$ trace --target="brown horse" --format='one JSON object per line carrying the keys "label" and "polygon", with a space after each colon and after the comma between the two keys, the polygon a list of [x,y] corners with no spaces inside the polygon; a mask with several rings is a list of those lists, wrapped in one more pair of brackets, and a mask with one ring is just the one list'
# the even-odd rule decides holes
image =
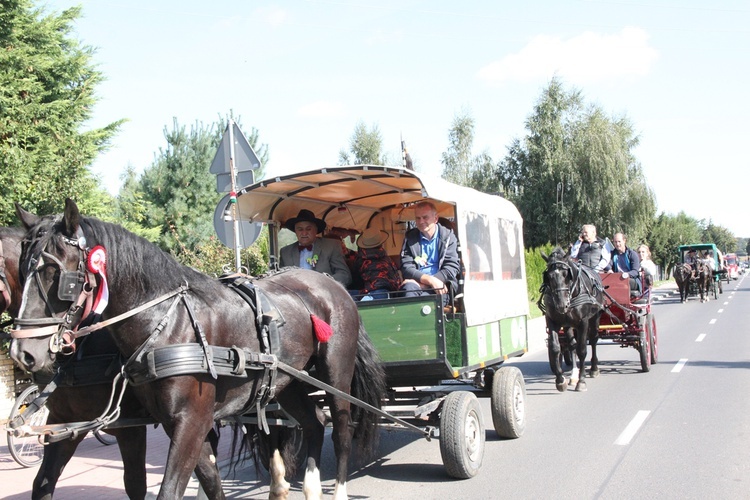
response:
{"label": "brown horse", "polygon": [[[550,365],[555,377],[556,389],[561,392],[565,391],[570,384],[575,384],[575,391],[587,391],[584,366],[587,355],[587,347],[590,342],[592,352],[589,377],[599,376],[598,361],[596,350],[598,338],[599,319],[604,309],[604,295],[601,281],[597,273],[585,268],[558,247],[548,256],[541,254],[547,263],[547,267],[543,274],[543,284],[538,305],[545,315],[548,335],[548,353]],[[561,350],[559,335],[561,328],[565,331],[570,358],[575,350],[577,364],[573,367],[570,380],[566,382],[560,361],[566,355]]]}
{"label": "brown horse", "polygon": [[676,266],[673,272],[673,275],[679,291],[680,297],[680,302],[683,303],[687,301],[688,297],[692,270],[690,265],[681,263]]}
{"label": "brown horse", "polygon": [[[119,370],[119,352],[108,332],[100,335],[81,339],[75,355],[61,357],[57,369],[62,373],[62,378],[45,403],[49,413],[46,424],[50,425],[95,420],[105,409],[112,391],[112,379]],[[103,430],[116,438],[123,462],[123,479],[126,493],[130,499],[144,499],[147,493],[146,464],[147,429],[144,425]],[[0,227],[0,311],[7,311],[11,318],[16,318],[19,312],[22,288],[18,268],[22,240],[25,232],[22,228]],[[89,432],[81,432],[70,438],[48,441],[44,447],[42,463],[33,482],[31,499],[51,499],[60,476],[81,442]],[[212,492],[221,487],[221,477],[209,455],[201,459],[202,464],[195,470],[205,492]],[[125,393],[121,405],[121,419],[142,418],[147,416],[142,404],[137,399],[133,390],[129,388]],[[216,435],[211,435],[213,449],[216,445]]]}
{"label": "brown horse", "polygon": [[[334,498],[345,498],[353,433],[362,452],[374,451],[379,416],[369,411],[353,417],[349,395],[378,408],[385,393],[385,374],[359,316],[358,309],[346,289],[322,273],[297,268],[253,282],[268,303],[260,310],[261,296],[252,308],[243,296],[213,278],[182,265],[154,245],[116,225],[81,216],[75,203],[67,199],[63,217],[38,217],[17,207],[19,217],[27,230],[19,267],[25,279],[22,307],[11,344],[11,356],[22,368],[33,372],[50,370],[60,351],[70,346],[72,339],[93,331],[75,328],[76,308],[82,288],[74,289],[78,273],[90,272],[96,251],[106,252],[106,280],[89,281],[89,287],[108,283],[109,302],[102,315],[122,355],[129,358],[124,370],[130,381],[139,385],[139,398],[172,439],[158,499],[181,498],[215,420],[243,414],[249,407],[261,410],[272,397],[301,425],[308,456],[303,490],[308,497],[322,497],[319,468],[326,424],[302,377],[308,372],[333,389],[327,394],[337,466]],[[158,377],[156,359],[174,360],[175,372],[170,376]],[[289,492],[286,483],[271,490],[283,497]],[[276,451],[271,458],[273,470],[279,471]],[[219,491],[212,498],[224,498]]]}
{"label": "brown horse", "polygon": [[701,302],[708,302],[710,298],[711,283],[713,278],[711,269],[705,260],[698,260],[696,264],[696,274],[695,280],[700,296]]}

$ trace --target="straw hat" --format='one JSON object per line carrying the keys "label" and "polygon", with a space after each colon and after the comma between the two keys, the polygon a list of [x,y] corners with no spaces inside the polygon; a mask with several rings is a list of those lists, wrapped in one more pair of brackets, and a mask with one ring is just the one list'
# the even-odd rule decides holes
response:
{"label": "straw hat", "polygon": [[357,242],[357,247],[366,249],[375,248],[383,244],[388,239],[388,233],[384,231],[373,228],[367,228],[360,236]]}

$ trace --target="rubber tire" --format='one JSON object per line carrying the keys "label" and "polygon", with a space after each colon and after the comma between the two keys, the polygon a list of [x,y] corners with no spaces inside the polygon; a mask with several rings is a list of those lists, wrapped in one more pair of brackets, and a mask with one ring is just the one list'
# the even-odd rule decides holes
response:
{"label": "rubber tire", "polygon": [[643,372],[649,372],[651,365],[650,337],[645,327],[640,333],[640,343],[639,352],[640,356],[641,368]]}
{"label": "rubber tire", "polygon": [[647,316],[647,323],[646,325],[650,339],[651,364],[654,364],[658,362],[658,333],[655,318],[653,313],[649,313]]}
{"label": "rubber tire", "polygon": [[[13,459],[20,465],[24,467],[33,467],[39,465],[43,458],[44,450],[44,446],[39,443],[36,436],[17,438],[8,432],[7,437],[8,449]],[[39,388],[35,385],[29,385],[16,399],[11,410],[9,417],[9,423],[17,415],[22,414],[26,408],[39,394]],[[29,423],[31,425],[45,425],[49,411],[45,406],[38,410]]]}
{"label": "rubber tire", "polygon": [[485,445],[485,428],[481,408],[478,400],[473,393],[466,391],[455,391],[448,394],[443,401],[440,422],[440,450],[443,463],[449,476],[458,479],[467,479],[475,476],[481,469]]}
{"label": "rubber tire", "polygon": [[526,425],[526,396],[525,383],[521,372],[516,366],[506,366],[497,370],[493,378],[493,383],[491,395],[491,411],[494,429],[500,438],[515,439],[520,437],[524,434]]}
{"label": "rubber tire", "polygon": [[721,280],[719,280],[718,285],[719,293],[722,294],[723,294],[723,286]]}
{"label": "rubber tire", "polygon": [[95,438],[102,444],[106,446],[112,445],[117,443],[117,438],[103,431],[99,430],[94,432]]}
{"label": "rubber tire", "polygon": [[718,300],[718,295],[719,295],[717,283],[714,280],[713,285],[713,291],[715,300]]}

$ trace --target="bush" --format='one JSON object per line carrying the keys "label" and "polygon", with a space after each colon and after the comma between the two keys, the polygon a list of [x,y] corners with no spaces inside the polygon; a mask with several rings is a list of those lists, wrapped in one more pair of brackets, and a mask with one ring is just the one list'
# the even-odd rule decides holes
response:
{"label": "bush", "polygon": [[542,250],[548,256],[555,247],[550,243],[546,244],[535,248],[527,248],[525,251],[525,259],[527,286],[529,299],[534,305],[538,300],[540,296],[539,290],[542,284],[542,278],[547,266],[546,262],[541,255]]}

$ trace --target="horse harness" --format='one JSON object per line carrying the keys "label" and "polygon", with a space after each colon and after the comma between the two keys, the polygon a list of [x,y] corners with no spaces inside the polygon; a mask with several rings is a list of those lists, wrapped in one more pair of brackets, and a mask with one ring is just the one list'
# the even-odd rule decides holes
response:
{"label": "horse harness", "polygon": [[[575,262],[577,271],[575,279],[570,287],[560,287],[553,290],[549,284],[545,281],[540,288],[540,296],[537,305],[546,316],[546,308],[544,304],[544,298],[545,294],[565,292],[569,292],[567,307],[572,308],[587,304],[598,305],[602,305],[595,300],[593,292],[597,290],[605,291],[597,275],[589,268],[583,265],[579,262]],[[568,263],[559,261],[548,264],[548,269],[553,266],[567,270],[572,274],[572,268]],[[587,276],[591,286],[587,286],[582,277],[583,275]]]}
{"label": "horse harness", "polygon": [[[280,346],[280,329],[286,324],[283,316],[266,293],[254,285],[250,277],[238,274],[222,277],[221,281],[242,297],[250,306],[255,314],[257,330],[262,353],[235,346],[229,347],[209,345],[204,332],[187,297],[190,286],[186,284],[121,315],[83,327],[78,327],[91,316],[91,297],[95,289],[96,279],[85,264],[90,253],[80,227],[75,239],[65,237],[65,242],[79,249],[79,264],[76,271],[66,271],[62,262],[44,249],[30,260],[29,271],[35,275],[40,290],[43,290],[38,270],[47,265],[56,264],[60,270],[60,281],[58,287],[58,299],[73,302],[64,316],[38,319],[16,319],[16,326],[33,326],[27,329],[17,329],[12,332],[12,338],[26,338],[50,336],[50,352],[75,353],[75,340],[130,317],[171,298],[172,302],[167,312],[147,339],[122,365],[120,371],[123,384],[117,406],[108,417],[100,417],[98,428],[116,419],[119,414],[119,403],[127,383],[138,385],[177,375],[208,373],[215,379],[221,376],[247,378],[250,371],[261,372],[256,378],[254,396],[241,413],[255,405],[260,426],[267,434],[269,430],[264,408],[275,397],[277,371],[280,363],[274,351]],[[199,342],[153,347],[180,302],[184,304]],[[34,406],[41,407],[60,380],[58,375],[45,389]],[[33,412],[24,412],[22,421],[14,423],[13,428],[23,424]],[[45,304],[52,311],[48,295],[43,293]],[[297,371],[284,364],[285,371]]]}

